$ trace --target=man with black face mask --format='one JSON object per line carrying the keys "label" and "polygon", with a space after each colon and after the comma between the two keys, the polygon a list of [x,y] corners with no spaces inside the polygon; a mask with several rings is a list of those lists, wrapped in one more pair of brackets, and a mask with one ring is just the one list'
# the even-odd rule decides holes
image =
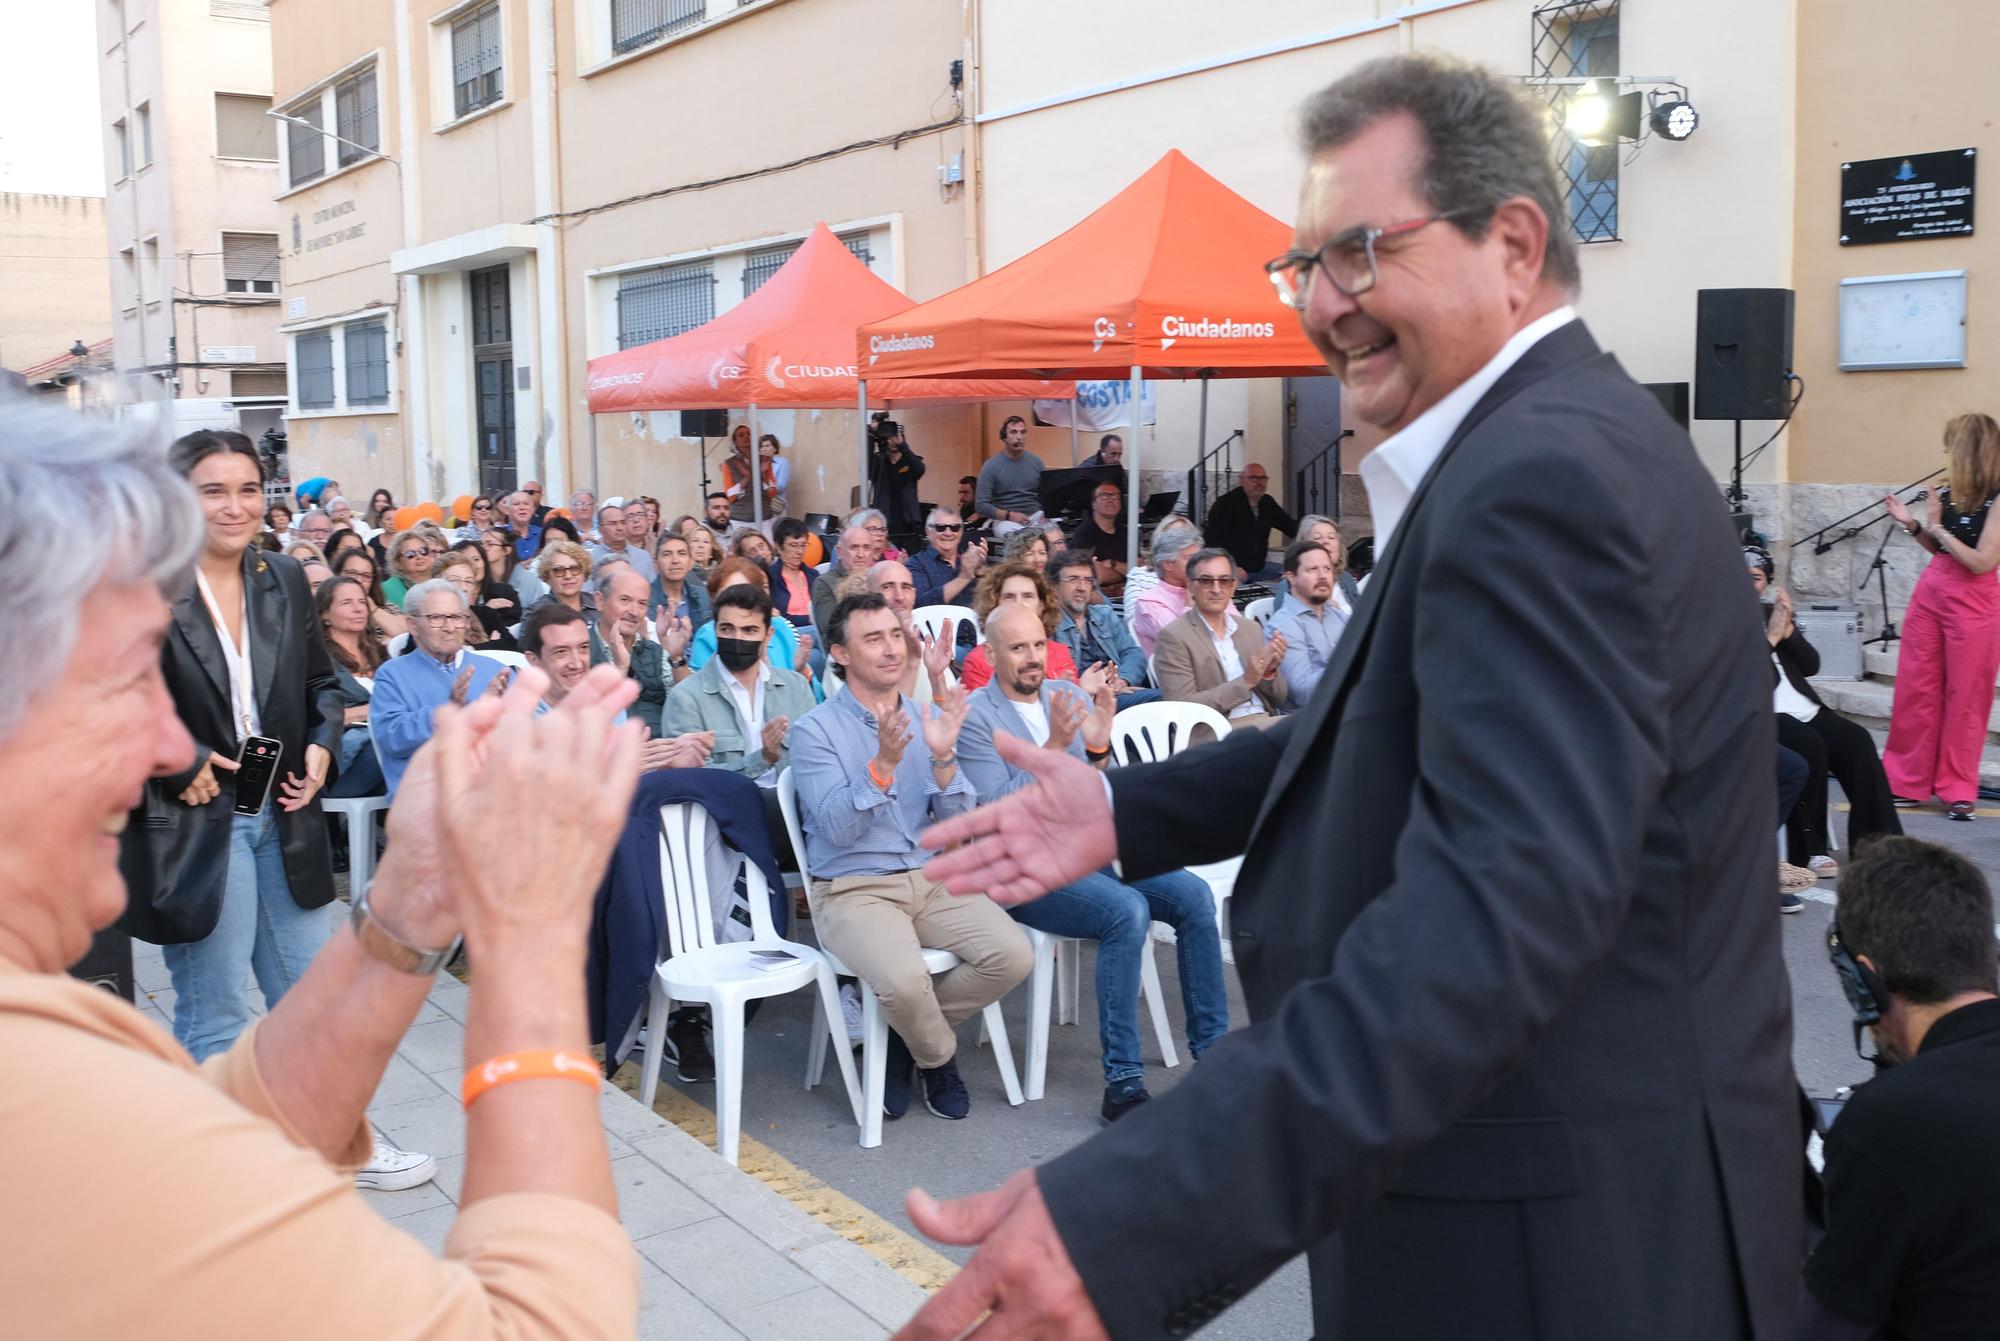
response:
{"label": "man with black face mask", "polygon": [[1991,1336],[2000,1311],[2000,1171],[2000,1033],[1993,900],[1979,869],[1957,853],[1907,837],[1880,837],[1859,850],[1840,879],[1838,924],[1829,934],[1830,956],[1860,1027],[1872,1034],[1881,1075],[1858,1090],[1828,1132],[1825,1149],[1826,1233],[1808,1259],[1799,1337],[1817,1341],[1859,1341],[1880,1336],[1905,1341]]}
{"label": "man with black face mask", "polygon": [[705,766],[726,769],[753,779],[763,791],[771,839],[783,867],[794,869],[775,790],[779,774],[790,763],[787,742],[790,726],[816,705],[809,680],[794,670],[773,666],[765,655],[774,615],[770,597],[763,588],[745,583],[724,588],[715,600],[716,655],[669,691],[663,726],[668,735],[713,731],[715,741]]}

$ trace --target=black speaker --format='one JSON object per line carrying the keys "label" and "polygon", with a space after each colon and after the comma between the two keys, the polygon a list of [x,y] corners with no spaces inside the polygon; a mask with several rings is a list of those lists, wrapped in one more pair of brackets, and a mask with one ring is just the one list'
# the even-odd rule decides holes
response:
{"label": "black speaker", "polygon": [[1792,400],[1787,378],[1791,368],[1795,294],[1790,289],[1743,288],[1698,290],[1694,418],[1708,420],[1775,420],[1785,418]]}
{"label": "black speaker", "polygon": [[720,438],[728,436],[728,412],[723,409],[685,411],[680,411],[680,436],[687,438]]}
{"label": "black speaker", "polygon": [[1645,383],[1646,390],[1652,393],[1669,416],[1685,431],[1689,426],[1690,418],[1689,384],[1685,382]]}
{"label": "black speaker", "polygon": [[89,951],[84,958],[71,966],[69,972],[71,976],[101,988],[129,1002],[135,1001],[135,983],[130,936],[115,924],[96,934]]}

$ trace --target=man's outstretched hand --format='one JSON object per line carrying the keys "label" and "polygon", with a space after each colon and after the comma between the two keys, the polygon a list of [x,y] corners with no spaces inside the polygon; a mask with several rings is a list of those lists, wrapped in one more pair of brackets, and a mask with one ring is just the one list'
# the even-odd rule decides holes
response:
{"label": "man's outstretched hand", "polygon": [[927,847],[946,850],[925,865],[925,875],[959,894],[982,892],[1002,906],[1026,902],[1102,868],[1117,856],[1116,834],[1102,773],[1070,755],[1038,747],[1010,733],[995,732],[993,744],[1005,762],[1034,774],[1035,781],[1005,798],[929,828],[918,839]]}
{"label": "man's outstretched hand", "polygon": [[[1051,1218],[1032,1170],[1022,1170],[997,1190],[941,1204],[919,1189],[911,1191],[905,1205],[916,1228],[943,1243],[980,1245],[972,1260],[897,1333],[892,1341],[952,1341],[968,1335],[980,1341],[1014,1338],[1053,1338],[1057,1341],[1108,1341],[1107,1335]],[[974,1323],[991,1314],[974,1332]]]}

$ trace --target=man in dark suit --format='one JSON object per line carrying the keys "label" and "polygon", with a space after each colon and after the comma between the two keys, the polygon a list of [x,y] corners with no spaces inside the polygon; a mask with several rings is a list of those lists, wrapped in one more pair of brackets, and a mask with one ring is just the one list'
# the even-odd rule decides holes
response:
{"label": "man in dark suit", "polygon": [[1276,725],[1101,779],[1046,751],[1017,752],[1038,783],[931,831],[934,875],[1011,904],[1119,854],[1125,877],[1244,853],[1232,908],[1232,941],[1254,1027],[1226,1040],[1169,1094],[1095,1139],[992,1192],[948,1207],[911,1195],[919,1228],[982,1249],[903,1335],[955,1337],[989,1308],[1011,1334],[1076,1338],[1191,1334],[1300,1250],[1311,1252],[1316,1330],[1323,1338],[1726,1339],[1789,1337],[1798,1292],[1802,1161],[1778,920],[1768,915],[1773,759],[1765,661],[1724,508],[1686,438],[1593,340],[1568,306],[1579,279],[1539,107],[1494,75],[1430,56],[1367,64],[1311,101],[1303,119],[1309,158],[1295,251],[1271,269],[1360,417],[1391,435],[1363,461],[1381,560],[1307,708]]}

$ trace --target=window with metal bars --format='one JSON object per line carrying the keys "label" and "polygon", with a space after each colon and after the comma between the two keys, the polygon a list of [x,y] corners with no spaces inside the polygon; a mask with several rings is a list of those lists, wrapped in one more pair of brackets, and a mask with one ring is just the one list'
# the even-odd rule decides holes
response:
{"label": "window with metal bars", "polygon": [[[799,242],[752,252],[747,256],[743,271],[743,296],[747,298],[755,292],[793,256],[803,243]],[[872,253],[867,232],[863,231],[840,236],[840,241],[865,265],[872,265]]]}
{"label": "window with metal bars", "polygon": [[388,353],[386,338],[386,320],[348,324],[343,328],[346,404],[350,407],[387,404],[389,398]]}
{"label": "window with metal bars", "polygon": [[370,67],[339,83],[334,90],[336,130],[341,139],[337,144],[337,162],[344,167],[380,151],[379,110],[375,69]]}
{"label": "window with metal bars", "polygon": [[292,121],[286,122],[288,175],[290,186],[298,186],[324,175],[326,170],[325,137],[321,131],[322,121],[321,100],[316,98],[305,104],[294,108],[287,114],[308,125],[299,125]]}
{"label": "window with metal bars", "polygon": [[706,0],[611,0],[612,38],[613,49],[621,53],[633,50],[701,23],[706,17]]}
{"label": "window with metal bars", "polygon": [[222,244],[225,292],[233,294],[274,294],[278,291],[279,271],[279,237],[273,234],[222,233]]}
{"label": "window with metal bars", "polygon": [[715,310],[713,265],[702,262],[657,268],[621,275],[616,295],[619,348],[624,349],[682,333],[713,319]]}
{"label": "window with metal bars", "polygon": [[328,409],[335,405],[335,389],[333,347],[333,333],[329,328],[298,333],[293,337],[297,403],[300,409]]}
{"label": "window with metal bars", "polygon": [[451,31],[455,116],[464,116],[480,108],[499,101],[503,95],[501,51],[501,23],[500,8],[497,2],[483,5],[453,20]]}
{"label": "window with metal bars", "polygon": [[[1565,0],[1537,8],[1532,15],[1531,58],[1535,75],[1546,80],[1615,79],[1620,69],[1619,0]],[[1546,83],[1540,86],[1558,114],[1551,146],[1565,186],[1572,233],[1581,243],[1619,240],[1619,175],[1621,147],[1615,139],[1606,144],[1587,144],[1575,139],[1562,126],[1561,113],[1578,90],[1576,83]]]}

